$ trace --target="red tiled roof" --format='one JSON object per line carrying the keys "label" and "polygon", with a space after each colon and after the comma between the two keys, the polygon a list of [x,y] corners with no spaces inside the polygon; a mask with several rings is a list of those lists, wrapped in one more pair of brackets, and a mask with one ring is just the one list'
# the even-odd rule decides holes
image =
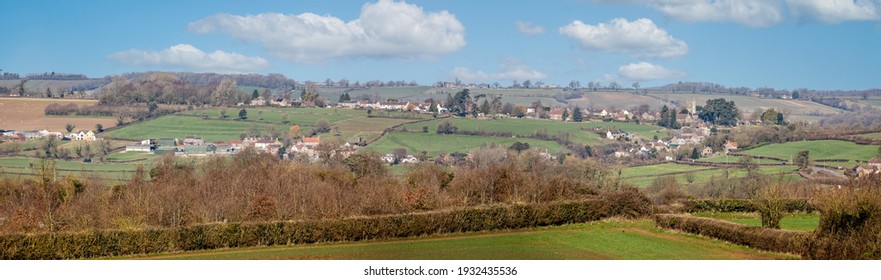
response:
{"label": "red tiled roof", "polygon": [[303,142],[308,143],[320,143],[320,138],[316,137],[305,137],[304,139],[303,137]]}

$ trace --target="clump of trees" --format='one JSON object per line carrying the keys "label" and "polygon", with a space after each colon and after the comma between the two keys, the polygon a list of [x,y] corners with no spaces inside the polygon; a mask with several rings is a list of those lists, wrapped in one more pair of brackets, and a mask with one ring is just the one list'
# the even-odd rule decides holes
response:
{"label": "clump of trees", "polygon": [[698,116],[702,120],[712,124],[728,126],[736,126],[739,114],[739,112],[734,102],[735,101],[727,101],[723,98],[707,100],[706,105],[702,107],[702,109]]}
{"label": "clump of trees", "polygon": [[[545,202],[602,196],[610,198],[619,191],[620,183],[601,165],[593,161],[568,158],[561,163],[546,160],[531,149],[517,153],[498,146],[488,146],[473,152],[474,157],[458,167],[441,166],[431,162],[420,163],[401,178],[390,176],[387,167],[376,154],[364,153],[344,159],[329,152],[320,163],[283,162],[276,156],[246,150],[231,158],[213,158],[200,164],[170,156],[162,157],[152,168],[140,168],[127,183],[109,185],[72,176],[62,178],[53,175],[52,160],[40,160],[34,166],[36,178],[32,180],[0,179],[0,217],[8,217],[0,225],[0,233],[108,229],[137,229],[157,227],[172,227],[226,221],[232,222],[337,218],[364,215],[389,214],[501,203],[508,204]],[[640,212],[646,205],[619,208],[620,213]],[[638,193],[616,198],[641,204]]]}
{"label": "clump of trees", "polygon": [[112,82],[100,89],[99,105],[125,105],[154,103],[165,104],[194,105],[231,106],[241,103],[249,102],[251,98],[250,94],[245,93],[238,89],[238,83],[232,79],[224,79],[218,82],[212,82],[202,86],[187,83],[172,73],[154,73],[137,79],[128,79],[121,77],[115,77]]}

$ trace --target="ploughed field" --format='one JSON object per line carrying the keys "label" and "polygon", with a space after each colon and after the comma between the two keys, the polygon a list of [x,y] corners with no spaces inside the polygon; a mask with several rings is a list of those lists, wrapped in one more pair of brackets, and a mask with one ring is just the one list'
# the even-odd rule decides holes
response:
{"label": "ploughed field", "polygon": [[96,124],[101,123],[105,129],[116,126],[117,122],[115,118],[111,117],[47,116],[43,112],[48,105],[55,103],[64,104],[72,103],[80,106],[85,105],[93,105],[97,104],[98,100],[68,99],[24,98],[0,98],[0,129],[11,130],[37,130],[46,129],[50,131],[61,132],[66,132],[65,127],[68,123],[75,125],[75,130],[95,130]]}

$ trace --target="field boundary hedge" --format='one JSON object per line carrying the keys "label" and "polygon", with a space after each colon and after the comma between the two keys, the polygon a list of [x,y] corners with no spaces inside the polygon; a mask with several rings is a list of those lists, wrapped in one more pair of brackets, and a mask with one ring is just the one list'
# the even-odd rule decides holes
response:
{"label": "field boundary hedge", "polygon": [[217,223],[174,228],[122,231],[103,231],[0,235],[0,259],[72,259],[224,248],[300,244],[326,242],[355,241],[419,236],[444,233],[466,232],[522,228],[594,221],[609,217],[612,212],[609,201],[599,199],[522,205],[493,206],[407,214],[349,218],[328,220],[286,221],[258,223]]}
{"label": "field boundary hedge", "polygon": [[708,218],[696,217],[688,215],[666,214],[655,214],[654,219],[656,226],[667,229],[677,230],[721,240],[762,250],[796,254],[802,255],[804,248],[810,244],[812,237],[812,233],[786,230],[751,227],[727,221]]}
{"label": "field boundary hedge", "polygon": [[[754,203],[748,199],[691,199],[685,202],[685,212],[757,212]],[[806,200],[802,199],[789,199],[784,202],[784,211],[789,212],[813,212],[816,210],[813,204]]]}

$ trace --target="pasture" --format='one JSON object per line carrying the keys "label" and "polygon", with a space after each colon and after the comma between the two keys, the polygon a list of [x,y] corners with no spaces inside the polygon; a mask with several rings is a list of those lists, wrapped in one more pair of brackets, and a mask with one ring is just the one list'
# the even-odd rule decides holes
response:
{"label": "pasture", "polygon": [[846,141],[836,140],[821,140],[817,141],[803,141],[791,142],[780,144],[772,144],[739,152],[744,154],[768,156],[785,159],[794,159],[798,151],[809,150],[809,157],[811,160],[822,159],[841,159],[849,161],[848,165],[853,165],[857,161],[866,161],[878,155],[878,146],[872,145],[861,145]]}
{"label": "pasture", "polygon": [[[291,124],[298,124],[302,126],[313,126],[319,119],[324,119],[331,123],[358,117],[366,117],[366,111],[360,111],[343,109],[281,108],[275,108],[267,107],[265,108],[245,108],[248,120],[253,120],[280,123],[284,122],[285,115],[287,115],[287,121]],[[218,108],[187,111],[181,114],[187,115],[211,118],[212,119],[221,119],[220,108]],[[243,108],[226,108],[227,120],[239,118],[239,111]]]}
{"label": "pasture", "polygon": [[116,126],[117,122],[115,118],[111,117],[79,117],[45,116],[44,111],[47,106],[54,103],[65,104],[71,103],[79,105],[93,105],[97,104],[98,100],[70,99],[23,98],[0,98],[0,129],[13,130],[35,130],[46,129],[50,131],[54,131],[66,133],[65,126],[69,123],[75,125],[75,130],[95,130],[96,124],[102,124],[105,129]]}
{"label": "pasture", "polygon": [[[108,162],[98,162],[96,158],[94,163],[84,163],[80,160],[73,160],[69,161],[61,160],[56,160],[56,172],[59,178],[70,175],[93,180],[126,181],[131,178],[138,166],[143,166],[147,171],[152,163],[152,157],[144,155],[142,161],[120,163],[109,160],[116,154],[112,154],[107,158]],[[0,176],[12,178],[21,178],[26,179],[35,176],[35,171],[34,166],[39,167],[39,160],[32,158],[0,158]]]}
{"label": "pasture", "polygon": [[236,140],[240,139],[240,134],[247,133],[252,125],[256,125],[261,132],[267,131],[270,127],[274,127],[278,131],[283,132],[289,129],[290,125],[272,125],[263,123],[229,120],[205,120],[197,117],[179,116],[170,115],[157,118],[152,120],[131,125],[112,131],[104,133],[104,136],[128,139],[182,138],[189,135],[193,135],[201,137],[207,141],[223,141]]}
{"label": "pasture", "polygon": [[875,132],[877,133],[873,133],[865,134],[861,135],[862,137],[870,139],[876,139],[881,140],[881,132]]}
{"label": "pasture", "polygon": [[[820,217],[819,213],[787,213],[780,222],[781,229],[800,231],[813,231],[818,227]],[[759,214],[754,212],[743,213],[729,212],[700,212],[691,214],[695,216],[725,220],[750,226],[761,227],[761,220]]]}
{"label": "pasture", "polygon": [[213,259],[219,260],[238,259],[266,260],[279,259],[331,259],[436,260],[586,260],[634,260],[769,259],[795,259],[797,256],[760,251],[704,237],[661,230],[654,227],[652,222],[647,220],[625,221],[608,220],[597,222],[516,230],[505,230],[485,232],[448,234],[421,237],[374,241],[227,249],[185,252],[142,256],[125,256],[120,258],[133,259],[180,259],[200,260]]}
{"label": "pasture", "polygon": [[[529,119],[519,119],[511,118],[495,119],[449,118],[450,122],[457,127],[459,131],[509,132],[516,136],[529,135],[539,132],[555,135],[559,133],[568,133],[571,140],[578,143],[594,145],[605,143],[600,136],[595,133],[581,130],[582,127],[586,127],[590,123],[564,123],[560,121]],[[412,124],[405,126],[409,131],[422,131],[422,126],[428,126],[429,133],[435,133],[437,128],[444,120],[434,120],[434,121]]]}
{"label": "pasture", "polygon": [[495,143],[508,147],[515,142],[524,142],[529,144],[531,149],[540,148],[546,149],[552,154],[560,152],[565,149],[555,142],[523,138],[507,138],[460,135],[441,135],[433,133],[411,132],[394,132],[388,134],[374,143],[364,148],[363,150],[369,150],[384,154],[391,153],[398,148],[405,148],[408,154],[417,154],[423,151],[427,152],[429,156],[436,156],[442,153],[446,153],[459,152],[466,153],[479,147],[484,144]]}
{"label": "pasture", "polygon": [[[700,184],[708,182],[713,178],[719,179],[726,178],[741,178],[747,176],[747,170],[736,168],[722,168],[684,165],[668,163],[666,164],[652,165],[636,167],[629,167],[621,169],[621,179],[625,182],[641,187],[649,187],[658,178],[664,176],[673,176],[679,185],[686,185],[692,183]],[[758,168],[759,174],[771,175],[774,180],[779,180],[784,183],[789,182],[793,182],[802,179],[796,174],[797,168],[790,166],[763,166]]]}

